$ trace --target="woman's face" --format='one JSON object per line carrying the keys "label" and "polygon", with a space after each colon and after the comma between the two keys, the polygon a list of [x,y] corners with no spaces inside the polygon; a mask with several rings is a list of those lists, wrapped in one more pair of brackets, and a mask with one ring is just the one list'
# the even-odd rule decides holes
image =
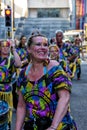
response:
{"label": "woman's face", "polygon": [[0,48],[1,52],[0,50],[1,54],[2,55],[8,55],[10,52],[10,45],[7,44],[9,43],[4,43],[6,42],[2,43]]}
{"label": "woman's face", "polygon": [[63,38],[63,34],[60,32],[59,31],[56,35],[56,41],[59,47],[60,45],[61,47],[61,45]]}
{"label": "woman's face", "polygon": [[33,59],[36,60],[34,59],[38,60],[42,60],[47,59],[48,55],[48,42],[46,38],[41,36],[36,36],[38,37],[35,37],[31,40],[33,41],[30,47],[29,48],[29,52],[33,61]]}
{"label": "woman's face", "polygon": [[75,38],[75,45],[79,45],[81,41],[78,37],[76,40]]}
{"label": "woman's face", "polygon": [[21,43],[25,45],[26,41],[26,37],[22,37],[21,42]]}
{"label": "woman's face", "polygon": [[59,56],[59,52],[55,47],[51,47],[49,52],[50,54],[50,58],[56,60]]}

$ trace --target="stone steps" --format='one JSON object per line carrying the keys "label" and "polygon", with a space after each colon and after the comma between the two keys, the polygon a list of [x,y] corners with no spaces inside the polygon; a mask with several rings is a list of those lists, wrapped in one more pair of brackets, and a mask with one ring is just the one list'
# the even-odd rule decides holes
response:
{"label": "stone steps", "polygon": [[25,37],[29,37],[29,36],[33,30],[34,31],[35,29],[39,29],[38,30],[49,38],[50,38],[55,36],[55,31],[58,29],[62,29],[63,31],[71,29],[70,28],[70,24],[68,20],[64,18],[26,18],[26,20],[25,18],[23,22],[22,20],[18,25],[18,28],[15,33],[15,35],[19,36],[19,37],[23,34],[27,36]]}

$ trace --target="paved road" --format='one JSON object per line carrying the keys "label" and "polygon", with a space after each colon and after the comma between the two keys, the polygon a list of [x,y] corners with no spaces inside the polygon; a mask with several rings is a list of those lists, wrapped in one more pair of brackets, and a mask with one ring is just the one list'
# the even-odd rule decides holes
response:
{"label": "paved road", "polygon": [[[78,130],[87,130],[87,61],[82,61],[82,66],[81,64],[82,68],[82,71],[81,80],[77,81],[75,76],[75,78],[74,78],[72,82],[73,84],[71,98],[71,112],[73,116],[77,123]],[[14,130],[15,123],[15,119],[16,115],[14,111],[13,113],[13,117],[12,130]]]}
{"label": "paved road", "polygon": [[73,83],[71,98],[71,110],[72,114],[74,117],[77,123],[78,130],[87,130],[87,62],[84,62],[83,60],[81,67],[82,65],[82,71],[81,80],[77,81],[76,78],[72,81]]}

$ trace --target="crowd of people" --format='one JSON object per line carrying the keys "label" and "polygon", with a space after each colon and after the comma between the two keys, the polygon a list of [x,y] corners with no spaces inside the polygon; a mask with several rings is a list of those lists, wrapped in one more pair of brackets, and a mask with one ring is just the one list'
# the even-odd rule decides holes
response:
{"label": "crowd of people", "polygon": [[82,51],[82,46],[80,45],[81,41],[79,37],[75,37],[73,45],[70,41],[63,42],[63,31],[61,30],[57,30],[55,34],[55,38],[51,39],[49,44],[49,41],[46,36],[45,36],[38,31],[36,30],[32,32],[26,44],[26,36],[22,35],[20,39],[19,43],[16,47],[15,43],[11,40],[1,40],[0,43],[0,100],[5,100],[9,105],[9,115],[8,113],[9,119],[8,123],[9,125],[9,130],[11,129],[12,117],[12,112],[13,106],[16,110],[16,121],[15,130],[55,130],[77,130],[77,127],[75,122],[72,116],[71,117],[70,106],[70,95],[72,91],[72,79],[76,76],[77,76],[77,80],[80,80],[81,76],[81,63],[80,54]]}

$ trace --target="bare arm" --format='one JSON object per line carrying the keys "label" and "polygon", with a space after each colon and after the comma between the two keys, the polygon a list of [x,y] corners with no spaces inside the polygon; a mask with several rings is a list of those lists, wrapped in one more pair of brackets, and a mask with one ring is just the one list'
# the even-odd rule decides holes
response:
{"label": "bare arm", "polygon": [[21,61],[20,57],[16,51],[15,45],[14,41],[10,41],[11,43],[11,51],[14,57],[15,62],[15,66],[20,67],[21,67],[22,64]]}
{"label": "bare arm", "polygon": [[20,67],[21,67],[22,64],[21,61],[20,57],[17,53],[15,48],[12,48],[12,52],[14,57],[15,62],[15,66]]}
{"label": "bare arm", "polygon": [[54,127],[54,130],[56,130],[59,124],[62,120],[66,113],[68,108],[70,97],[70,93],[66,90],[59,90],[58,93],[59,98],[58,102],[54,116],[51,126],[46,130],[52,130]]}
{"label": "bare arm", "polygon": [[26,110],[26,106],[22,95],[21,92],[18,92],[19,97],[17,109],[16,120],[16,126],[15,130],[22,130],[22,128],[25,116]]}
{"label": "bare arm", "polygon": [[67,58],[70,62],[71,61],[77,57],[76,54],[73,55]]}
{"label": "bare arm", "polygon": [[27,64],[28,64],[28,59],[24,59],[26,60],[21,61],[22,65],[21,67],[22,67]]}

